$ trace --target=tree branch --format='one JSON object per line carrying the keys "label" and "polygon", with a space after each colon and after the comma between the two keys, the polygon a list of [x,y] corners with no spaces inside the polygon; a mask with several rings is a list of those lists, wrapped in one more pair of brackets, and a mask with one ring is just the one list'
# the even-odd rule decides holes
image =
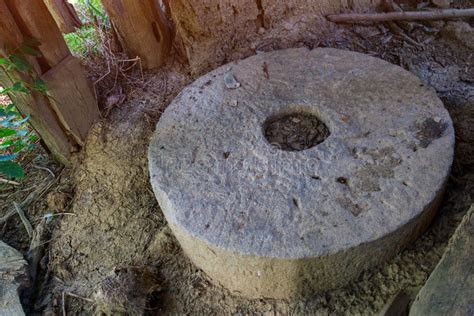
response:
{"label": "tree branch", "polygon": [[426,20],[444,19],[459,18],[474,17],[474,7],[469,9],[451,9],[427,11],[396,12],[384,13],[365,13],[359,14],[355,13],[343,14],[329,15],[326,17],[329,21],[337,23],[367,22],[378,22],[395,21]]}
{"label": "tree branch", "polygon": [[13,185],[18,186],[21,184],[15,181],[5,179],[1,178],[0,177],[0,182],[3,183],[9,184]]}

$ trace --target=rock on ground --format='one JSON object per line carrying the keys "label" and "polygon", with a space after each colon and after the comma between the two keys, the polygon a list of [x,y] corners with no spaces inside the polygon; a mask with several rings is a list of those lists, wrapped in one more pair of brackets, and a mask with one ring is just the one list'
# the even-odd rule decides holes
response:
{"label": "rock on ground", "polygon": [[25,315],[20,300],[18,290],[21,285],[21,282],[27,281],[27,273],[26,268],[27,264],[20,252],[0,241],[0,316],[16,316]]}
{"label": "rock on ground", "polygon": [[[436,214],[452,164],[454,151],[454,131],[451,118],[436,94],[408,71],[367,55],[328,48],[296,48],[263,53],[221,67],[201,77],[183,90],[162,115],[150,145],[149,157],[151,182],[157,198],[170,226],[191,260],[217,282],[243,296],[252,297],[283,298],[341,287],[359,276],[361,272],[388,260],[424,231]],[[315,147],[290,152],[271,145],[264,137],[263,131],[267,122],[291,114],[303,114],[318,118],[328,126],[331,135]],[[227,89],[224,82],[229,68],[242,85],[236,89]],[[227,106],[231,99],[239,100],[239,107]],[[296,124],[301,124],[301,118],[294,117]]]}

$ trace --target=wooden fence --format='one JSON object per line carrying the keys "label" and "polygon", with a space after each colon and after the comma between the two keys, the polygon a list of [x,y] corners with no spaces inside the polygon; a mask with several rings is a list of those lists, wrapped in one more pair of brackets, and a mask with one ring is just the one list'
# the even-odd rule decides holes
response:
{"label": "wooden fence", "polygon": [[83,68],[78,60],[72,56],[64,40],[60,30],[44,2],[35,0],[0,0],[0,55],[9,56],[15,48],[21,47],[28,38],[36,38],[40,44],[38,48],[41,56],[25,56],[32,68],[30,73],[25,72],[7,73],[3,69],[0,75],[0,81],[3,86],[10,86],[19,79],[31,83],[37,78],[42,79],[48,88],[48,96],[34,91],[30,94],[16,94],[11,96],[20,112],[24,115],[30,115],[30,121],[32,125],[39,134],[52,154],[58,161],[67,164],[71,153],[81,147],[90,128],[100,115],[92,88],[85,75]]}
{"label": "wooden fence", "polygon": [[[34,91],[30,94],[11,95],[22,115],[30,115],[30,121],[54,157],[63,164],[68,164],[71,153],[80,149],[83,145],[88,132],[93,124],[99,119],[100,115],[91,83],[87,79],[79,60],[72,56],[64,40],[62,33],[74,32],[81,24],[74,7],[65,0],[0,0],[0,54],[4,57],[9,56],[12,50],[19,47],[28,39],[33,38],[39,41],[40,56],[25,56],[33,71],[28,73],[0,70],[0,85],[7,87],[19,80],[31,83],[38,78],[46,82],[48,96]],[[102,0],[104,7],[109,15],[114,29],[125,51],[133,58],[138,56],[141,60],[142,66],[149,69],[161,66],[169,53],[172,41],[172,31],[158,0]]]}

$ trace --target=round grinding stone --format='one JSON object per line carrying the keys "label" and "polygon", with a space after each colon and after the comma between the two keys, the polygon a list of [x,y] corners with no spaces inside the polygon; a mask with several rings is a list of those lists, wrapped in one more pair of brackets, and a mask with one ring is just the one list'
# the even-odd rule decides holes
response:
{"label": "round grinding stone", "polygon": [[246,297],[286,298],[342,286],[358,277],[361,272],[392,257],[427,228],[440,202],[453,159],[454,133],[451,119],[436,94],[413,75],[399,67],[369,56],[341,50],[300,48],[263,53],[219,68],[198,79],[183,90],[162,115],[152,139],[149,151],[149,165],[152,185],[160,206],[185,253],[216,282]]}

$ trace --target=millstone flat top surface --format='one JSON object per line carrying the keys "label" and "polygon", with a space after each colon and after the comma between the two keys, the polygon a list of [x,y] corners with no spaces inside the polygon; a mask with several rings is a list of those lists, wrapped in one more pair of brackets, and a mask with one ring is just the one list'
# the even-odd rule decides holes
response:
{"label": "millstone flat top surface", "polygon": [[[451,119],[436,94],[413,75],[403,69],[378,59],[356,53],[332,49],[314,49],[299,48],[259,54],[244,60],[226,65],[200,78],[183,90],[162,115],[151,143],[149,154],[151,181],[156,195],[167,220],[191,235],[213,246],[243,254],[279,258],[299,258],[325,255],[376,240],[398,229],[419,215],[440,191],[449,172],[453,157],[454,133]],[[317,146],[301,151],[285,151],[271,145],[265,138],[263,126],[268,119],[291,113],[315,114],[329,129],[330,135]]]}

